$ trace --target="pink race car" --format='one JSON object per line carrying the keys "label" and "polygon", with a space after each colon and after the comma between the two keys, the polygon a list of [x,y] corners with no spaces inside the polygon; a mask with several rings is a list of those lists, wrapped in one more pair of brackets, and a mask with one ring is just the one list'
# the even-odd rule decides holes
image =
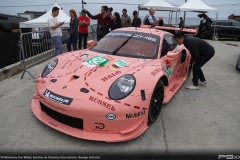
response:
{"label": "pink race car", "polygon": [[188,50],[183,46],[178,46],[174,40],[172,34],[158,29],[140,28],[123,28],[112,31],[96,44],[93,40],[88,42],[90,49],[75,51],[71,53],[62,54],[52,59],[43,70],[36,80],[36,91],[32,100],[31,107],[34,114],[37,118],[47,125],[55,129],[72,136],[84,139],[111,142],[115,142],[126,141],[137,137],[143,133],[148,127],[148,125],[156,121],[161,111],[162,105],[168,103],[188,77],[190,71],[189,67],[191,56]]}

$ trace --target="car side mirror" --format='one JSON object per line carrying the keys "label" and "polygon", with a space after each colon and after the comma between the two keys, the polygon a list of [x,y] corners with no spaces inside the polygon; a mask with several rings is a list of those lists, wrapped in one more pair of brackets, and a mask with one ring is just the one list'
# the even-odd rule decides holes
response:
{"label": "car side mirror", "polygon": [[179,56],[179,53],[169,52],[167,53],[167,57],[170,57],[175,58],[178,54]]}
{"label": "car side mirror", "polygon": [[93,40],[89,40],[88,42],[87,40],[87,44],[88,48],[92,48],[92,47],[96,46],[97,42]]}

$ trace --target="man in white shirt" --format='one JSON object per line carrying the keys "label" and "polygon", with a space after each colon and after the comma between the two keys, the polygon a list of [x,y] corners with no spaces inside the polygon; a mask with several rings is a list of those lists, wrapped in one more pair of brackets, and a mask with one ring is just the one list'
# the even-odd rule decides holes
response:
{"label": "man in white shirt", "polygon": [[150,25],[154,27],[154,26],[158,25],[158,23],[164,18],[160,17],[157,21],[155,17],[154,18],[155,11],[152,7],[149,11],[149,12],[148,16],[147,14],[143,21],[143,24],[148,25]]}
{"label": "man in white shirt", "polygon": [[51,36],[51,38],[55,46],[55,50],[54,55],[56,56],[62,53],[62,31],[61,26],[65,23],[63,22],[58,22],[57,15],[58,17],[59,11],[60,9],[57,7],[53,7],[52,10],[52,14],[48,19],[48,25],[50,30]]}

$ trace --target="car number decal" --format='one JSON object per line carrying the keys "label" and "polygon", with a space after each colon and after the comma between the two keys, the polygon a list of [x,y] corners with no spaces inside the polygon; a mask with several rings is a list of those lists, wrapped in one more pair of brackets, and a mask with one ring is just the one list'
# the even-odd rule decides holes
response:
{"label": "car number decal", "polygon": [[99,56],[95,56],[89,59],[85,62],[84,61],[83,65],[86,65],[92,68],[93,67],[95,67],[99,65],[102,66],[107,63],[109,62],[109,60],[100,55]]}
{"label": "car number decal", "polygon": [[119,60],[113,64],[120,68],[127,66],[129,63],[122,60]]}

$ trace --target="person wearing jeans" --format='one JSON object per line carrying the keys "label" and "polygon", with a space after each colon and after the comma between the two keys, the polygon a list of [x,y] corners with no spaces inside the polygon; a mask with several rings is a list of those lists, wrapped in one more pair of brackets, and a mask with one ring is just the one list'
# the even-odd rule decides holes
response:
{"label": "person wearing jeans", "polygon": [[73,46],[73,50],[77,50],[78,33],[78,22],[79,24],[78,20],[77,15],[75,10],[71,9],[69,12],[71,18],[70,21],[70,26],[68,38],[67,44],[68,52],[72,51],[71,50],[71,45]]}
{"label": "person wearing jeans", "polygon": [[207,83],[201,68],[205,64],[213,57],[215,53],[215,49],[210,44],[203,40],[195,37],[189,37],[185,36],[180,32],[174,36],[174,37],[178,45],[180,45],[184,44],[184,45],[189,51],[191,55],[191,64],[193,64],[193,74],[192,85],[187,86],[186,89],[197,90],[199,89],[198,85],[206,85]]}
{"label": "person wearing jeans", "polygon": [[79,18],[79,32],[78,30],[79,34],[79,50],[83,49],[82,48],[82,38],[84,39],[83,42],[83,46],[85,50],[87,47],[87,43],[88,31],[88,27],[90,24],[90,18],[87,17],[86,14],[85,10],[80,11],[82,12],[82,14]]}
{"label": "person wearing jeans", "polygon": [[56,56],[60,54],[62,54],[62,31],[61,26],[65,23],[63,22],[59,22],[57,18],[60,9],[57,7],[53,7],[52,9],[52,13],[50,17],[49,16],[47,23],[48,21],[48,25],[50,30],[51,38],[55,46],[55,50],[54,55]]}
{"label": "person wearing jeans", "polygon": [[62,54],[62,49],[63,51],[62,44],[62,36],[53,36],[52,38],[51,36],[51,40],[53,41],[55,47],[54,56],[56,56],[60,54]]}

